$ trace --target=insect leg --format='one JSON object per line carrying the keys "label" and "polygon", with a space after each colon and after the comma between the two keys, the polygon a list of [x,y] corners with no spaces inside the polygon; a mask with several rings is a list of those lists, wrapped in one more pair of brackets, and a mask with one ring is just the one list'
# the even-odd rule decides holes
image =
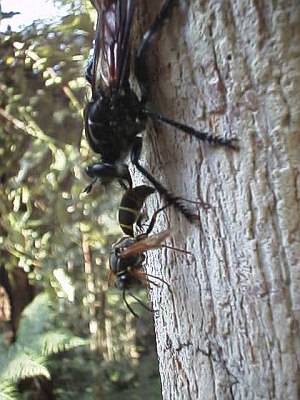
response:
{"label": "insect leg", "polygon": [[226,146],[236,150],[240,149],[239,148],[237,143],[239,139],[235,138],[227,139],[219,136],[215,136],[210,133],[198,131],[193,128],[181,123],[172,120],[167,118],[160,114],[155,113],[146,109],[142,110],[143,114],[148,116],[154,120],[174,127],[178,129],[195,137],[200,140],[206,141],[213,144],[218,145]]}
{"label": "insect leg", "polygon": [[145,58],[145,54],[151,42],[162,27],[164,22],[168,17],[170,13],[171,9],[174,5],[175,1],[173,0],[165,0],[162,6],[160,11],[151,25],[148,31],[144,35],[141,42],[135,58],[135,74],[139,83],[141,89],[142,97],[141,102],[145,103],[149,93],[149,81],[147,73],[146,63]]}
{"label": "insect leg", "polygon": [[86,187],[85,188],[83,191],[83,193],[88,193],[86,194],[90,193],[93,187],[94,186],[98,179],[96,176],[95,178],[93,178],[92,182]]}
{"label": "insect leg", "polygon": [[92,85],[92,78],[93,80],[92,76],[93,62],[93,57],[89,57],[87,63],[85,73],[85,77],[89,84]]}
{"label": "insect leg", "polygon": [[156,189],[165,199],[169,204],[174,206],[179,212],[183,214],[188,221],[192,223],[199,219],[198,215],[191,212],[182,202],[180,198],[174,195],[170,192],[158,181],[154,178],[152,174],[147,171],[139,162],[139,158],[142,146],[142,141],[141,137],[136,136],[134,144],[131,153],[131,161],[141,173],[143,175],[149,180]]}
{"label": "insect leg", "polygon": [[133,185],[131,184],[132,185],[128,187],[124,181],[125,180],[119,179],[118,178],[118,182],[121,188],[126,191]]}
{"label": "insect leg", "polygon": [[146,236],[150,236],[149,235],[152,231],[155,224],[156,220],[158,214],[169,206],[169,204],[167,204],[165,205],[157,210],[156,210],[152,216],[150,223],[146,232]]}

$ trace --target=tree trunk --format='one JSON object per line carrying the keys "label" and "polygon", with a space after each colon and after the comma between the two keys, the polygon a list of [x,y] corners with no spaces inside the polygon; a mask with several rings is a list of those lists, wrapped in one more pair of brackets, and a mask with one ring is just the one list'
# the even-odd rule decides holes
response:
{"label": "tree trunk", "polygon": [[[300,290],[299,247],[299,213],[300,47],[300,0],[270,1],[206,1],[180,0],[158,41],[152,46],[148,62],[152,80],[152,108],[175,120],[218,135],[239,138],[241,148],[239,152],[202,143],[177,130],[155,123],[155,132],[144,135],[144,163],[160,181],[178,195],[194,200],[202,198],[212,206],[208,211],[192,204],[199,211],[200,225],[191,225],[171,207],[161,214],[155,227],[155,233],[170,227],[174,230],[167,244],[190,251],[192,255],[165,248],[148,253],[146,271],[166,281],[168,285],[161,284],[150,291],[154,309],[159,361],[164,399],[299,399],[299,360],[300,354],[299,331]],[[153,0],[147,4],[149,14],[153,17],[162,2]],[[155,197],[151,206],[154,211],[162,201]]]}

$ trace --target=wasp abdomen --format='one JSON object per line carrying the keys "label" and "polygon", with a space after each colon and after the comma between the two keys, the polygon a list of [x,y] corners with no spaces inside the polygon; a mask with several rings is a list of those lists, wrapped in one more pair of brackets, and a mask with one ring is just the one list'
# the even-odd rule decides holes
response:
{"label": "wasp abdomen", "polygon": [[131,188],[126,191],[122,198],[121,203],[119,208],[118,219],[121,228],[125,234],[134,237],[133,227],[134,223],[136,223],[141,212],[141,209],[145,200],[150,194],[154,193],[155,189],[149,186],[145,185],[141,185],[134,188]]}

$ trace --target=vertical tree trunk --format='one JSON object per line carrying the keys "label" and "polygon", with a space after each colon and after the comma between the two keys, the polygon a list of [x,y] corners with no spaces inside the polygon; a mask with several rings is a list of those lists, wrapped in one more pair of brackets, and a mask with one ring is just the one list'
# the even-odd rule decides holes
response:
{"label": "vertical tree trunk", "polygon": [[[164,399],[299,399],[299,362],[300,350],[299,335],[300,285],[299,252],[299,223],[300,39],[300,4],[298,0],[272,1],[224,1],[180,0],[158,42],[153,46],[149,59],[152,81],[152,107],[167,116],[197,128],[228,137],[237,136],[240,140],[241,151],[212,147],[171,128],[155,124],[155,133],[145,135],[143,155],[147,166],[168,187],[177,194],[193,200],[204,198],[212,207],[206,212],[198,206],[200,224],[192,226],[171,208],[163,213],[155,227],[156,233],[171,226],[173,233],[168,244],[190,251],[194,256],[166,249],[148,252],[147,272],[165,280],[169,284],[151,288],[154,309],[158,352]],[[161,1],[150,1],[146,6],[152,18],[159,8]],[[156,209],[159,201],[157,197],[151,206]]]}

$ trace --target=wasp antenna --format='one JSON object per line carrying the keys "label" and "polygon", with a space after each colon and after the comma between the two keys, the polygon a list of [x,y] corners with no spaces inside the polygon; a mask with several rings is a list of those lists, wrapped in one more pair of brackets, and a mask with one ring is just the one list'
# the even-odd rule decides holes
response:
{"label": "wasp antenna", "polygon": [[[154,281],[150,279],[146,278],[144,280],[145,283],[149,284],[149,283],[158,288],[161,286]],[[157,278],[156,276],[152,276],[153,278]]]}
{"label": "wasp antenna", "polygon": [[126,296],[126,290],[123,290],[123,299],[126,306],[131,313],[137,318],[139,318],[139,315],[136,313],[134,311],[127,301]]}
{"label": "wasp antenna", "polygon": [[190,256],[195,257],[194,254],[189,251],[182,249],[171,246],[165,245],[163,243],[162,247],[172,250],[184,253],[185,254],[192,255]]}
{"label": "wasp antenna", "polygon": [[147,310],[151,312],[155,312],[154,311],[151,307],[149,307],[145,304],[137,297],[131,293],[129,292],[128,291],[128,295],[135,299],[139,304]]}
{"label": "wasp antenna", "polygon": [[148,277],[155,279],[161,282],[167,286],[170,291],[170,287],[168,283],[161,278],[154,275],[150,274],[147,273],[147,277],[145,278],[145,282],[146,281],[152,284],[157,287],[159,287],[159,286],[156,282],[151,279],[148,279]]}

